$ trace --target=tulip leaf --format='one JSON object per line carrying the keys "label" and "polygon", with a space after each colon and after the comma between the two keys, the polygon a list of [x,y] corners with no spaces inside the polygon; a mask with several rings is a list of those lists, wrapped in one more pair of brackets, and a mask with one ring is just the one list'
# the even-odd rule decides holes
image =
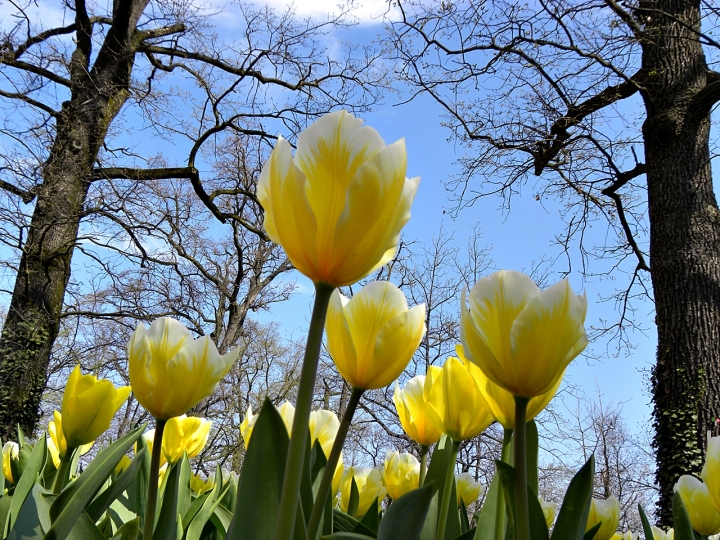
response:
{"label": "tulip leaf", "polygon": [[[191,496],[190,481],[191,473],[189,460],[185,452],[182,459],[179,464],[178,493],[177,507],[176,512],[182,516],[189,509],[191,502]],[[215,477],[217,482],[222,483],[222,477],[219,465]]]}
{"label": "tulip leaf", "polygon": [[376,497],[365,514],[360,521],[364,525],[377,534],[378,529],[379,525],[379,512],[378,497]]}
{"label": "tulip leaf", "polygon": [[354,476],[351,480],[350,496],[348,504],[347,513],[352,516],[356,516],[357,514],[359,503],[359,492]]}
{"label": "tulip leaf", "polygon": [[431,503],[433,489],[433,485],[426,485],[421,488],[413,490],[394,501],[387,510],[380,524],[377,537],[378,540],[418,540]]}
{"label": "tulip leaf", "polygon": [[530,420],[526,425],[526,456],[527,478],[528,484],[533,494],[534,498],[537,498],[539,486],[538,469],[539,438],[538,433],[537,426],[534,420]]}
{"label": "tulip leaf", "polygon": [[583,540],[593,540],[595,536],[595,535],[602,525],[602,521],[601,521],[597,523],[591,528],[584,533]]}
{"label": "tulip leaf", "polygon": [[84,513],[84,510],[113,472],[122,457],[134,442],[141,436],[145,426],[141,426],[116,441],[107,448],[98,453],[85,470],[76,480],[63,489],[51,506],[50,513],[53,523],[45,538],[51,540],[66,538],[69,532]]}
{"label": "tulip leaf", "polygon": [[673,496],[672,505],[674,536],[674,540],[694,540],[695,538],[689,517],[683,503],[679,492],[675,491]]}
{"label": "tulip leaf", "polygon": [[273,404],[266,398],[254,426],[252,440],[247,449],[239,482],[234,517],[226,536],[226,540],[270,540],[274,538],[279,516],[280,501],[289,439],[286,427],[279,413]]}
{"label": "tulip leaf", "polygon": [[[473,540],[477,532],[477,527],[474,527],[452,540]],[[490,538],[487,533],[489,532],[492,533],[492,531],[483,531],[484,538]]]}
{"label": "tulip leaf", "polygon": [[13,497],[10,495],[5,495],[0,498],[0,537],[5,538],[5,525],[8,518],[9,510]]}
{"label": "tulip leaf", "polygon": [[39,484],[34,484],[31,490],[18,514],[13,527],[8,536],[8,540],[17,540],[42,539],[43,535],[43,524],[49,529],[50,523],[49,515],[38,508],[38,503],[36,495],[42,488]]}
{"label": "tulip leaf", "polygon": [[[127,508],[140,517],[140,524],[141,530],[144,525],[144,518],[146,513],[147,497],[149,486],[149,480],[151,464],[151,452],[144,437],[140,437],[135,443],[136,455],[133,461],[138,460],[140,461],[139,469],[133,483],[127,490],[128,498]],[[144,449],[145,451],[141,458],[140,454]]]}
{"label": "tulip leaf", "polygon": [[375,534],[359,521],[336,508],[334,508],[332,512],[334,529],[339,532],[348,532],[371,536]]}
{"label": "tulip leaf", "polygon": [[[452,440],[444,435],[434,449],[424,484],[427,485],[433,482],[433,496],[421,536],[421,540],[434,540],[436,536],[437,524],[441,494],[439,487],[444,486],[447,473],[453,455],[452,448]],[[447,540],[451,540],[460,534],[460,524],[458,512],[450,511],[448,515],[445,538]],[[453,479],[450,501],[456,501],[457,497],[455,483]]]}
{"label": "tulip leaf", "polygon": [[120,527],[117,530],[115,534],[110,540],[137,540],[141,537],[140,530],[140,518],[135,518],[125,523]]}
{"label": "tulip leaf", "polygon": [[38,481],[40,473],[44,467],[46,456],[46,437],[42,434],[35,446],[27,462],[22,476],[20,477],[14,490],[13,496],[9,506],[7,520],[5,524],[8,531],[12,529],[16,522],[18,515],[28,496]]}
{"label": "tulip leaf", "polygon": [[592,455],[584,466],[575,475],[570,483],[560,509],[557,520],[553,529],[552,540],[579,540],[583,538],[589,512],[593,490],[594,472],[594,459]]}
{"label": "tulip leaf", "polygon": [[[474,540],[482,540],[489,536],[488,532],[495,531],[496,527],[497,511],[500,498],[505,496],[503,495],[500,476],[499,472],[496,472],[491,482],[477,520],[477,526]],[[500,526],[504,527],[504,512],[503,515],[503,522]]]}
{"label": "tulip leaf", "polygon": [[181,466],[180,462],[172,465],[165,475],[165,485],[160,512],[155,527],[153,534],[153,540],[174,540],[176,535],[177,522],[178,516],[178,497]]}
{"label": "tulip leaf", "polygon": [[143,461],[144,453],[148,451],[145,446],[136,456],[125,471],[104,491],[95,498],[88,506],[86,511],[93,521],[98,521],[104,512],[109,508],[113,501],[131,485]]}
{"label": "tulip leaf", "polygon": [[461,527],[461,531],[463,534],[470,529],[470,525],[468,516],[468,512],[463,500],[461,499],[459,508],[458,510],[460,518]]}
{"label": "tulip leaf", "polygon": [[339,532],[331,535],[323,536],[322,535],[321,540],[374,540],[374,537],[356,533],[346,532]]}
{"label": "tulip leaf", "polygon": [[[228,530],[232,521],[232,514],[227,510],[221,507],[220,503],[224,495],[221,491],[221,483],[216,483],[212,491],[203,499],[199,498],[194,501],[203,500],[202,505],[192,517],[186,514],[183,518],[187,531],[186,530],[185,540],[198,540],[202,535],[203,529],[208,521],[212,518],[215,512],[221,509],[229,515],[228,523],[224,524],[223,532]],[[191,514],[189,509],[188,514]]]}
{"label": "tulip leaf", "polygon": [[212,513],[210,519],[220,533],[224,537],[233,517],[231,512],[221,504],[217,504],[214,508]]}
{"label": "tulip leaf", "polygon": [[653,539],[654,537],[651,526],[644,511],[644,510],[640,504],[638,504],[638,509],[643,529],[643,532],[646,539]]}

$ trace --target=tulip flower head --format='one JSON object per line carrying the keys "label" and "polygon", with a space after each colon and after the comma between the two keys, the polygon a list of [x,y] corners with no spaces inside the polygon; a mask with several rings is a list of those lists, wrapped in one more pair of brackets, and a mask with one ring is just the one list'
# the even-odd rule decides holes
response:
{"label": "tulip flower head", "polygon": [[639,536],[639,534],[638,533],[634,533],[630,531],[626,531],[625,533],[616,532],[612,537],[611,540],[638,540]]}
{"label": "tulip flower head", "polygon": [[343,110],[325,115],[302,132],[298,138],[296,155],[293,159],[290,144],[281,137],[261,173],[257,188],[257,196],[264,210],[264,228],[271,239],[283,247],[289,259],[298,270],[316,283],[324,283],[334,287],[351,285],[390,261],[396,252],[401,230],[410,217],[410,209],[420,178],[409,179],[405,177],[407,160],[404,139],[387,146],[374,129],[362,126],[363,121]]}
{"label": "tulip flower head", "polygon": [[67,445],[73,448],[81,446],[92,442],[110,427],[111,421],[117,411],[130,395],[131,390],[130,385],[116,388],[111,381],[105,379],[99,380],[93,375],[89,374],[83,375],[78,364],[73,370],[67,382],[62,402],[62,428]]}
{"label": "tulip flower head", "polygon": [[659,528],[655,526],[650,526],[653,534],[653,540],[674,540],[674,529],[672,528],[668,529],[666,532]]}
{"label": "tulip flower head", "polygon": [[539,502],[548,528],[552,526],[556,516],[558,504],[550,501],[546,502],[542,497],[538,497]]}
{"label": "tulip flower head", "polygon": [[[155,428],[150,430],[146,430],[143,434],[143,438],[147,448],[146,452],[150,455],[152,455],[153,448],[155,435]],[[162,451],[161,450],[160,455],[159,467],[161,467],[167,463],[167,461]],[[138,450],[138,446],[135,442],[134,450],[137,455]],[[165,439],[165,435],[163,435],[163,439]]]}
{"label": "tulip flower head", "polygon": [[679,493],[693,529],[704,536],[716,534],[720,532],[720,513],[714,506],[707,486],[702,482],[693,476],[687,475],[682,475],[674,486],[674,491]]}
{"label": "tulip flower head", "polygon": [[310,438],[310,444],[314,445],[318,440],[327,459],[329,456],[339,428],[340,424],[338,417],[334,412],[326,410],[311,411],[309,420]]}
{"label": "tulip flower head", "polygon": [[463,290],[461,301],[461,338],[467,357],[478,366],[490,380],[515,396],[530,398],[548,393],[554,387],[568,365],[589,343],[583,326],[588,305],[585,295],[574,295],[566,279],[541,292],[530,277],[518,272],[500,271],[478,281],[468,294]]}
{"label": "tulip flower head", "polygon": [[426,374],[425,385],[425,391],[428,398],[427,414],[436,427],[455,441],[460,441],[474,437],[484,431],[493,421],[493,417],[489,407],[472,373],[478,367],[461,358],[449,357],[442,368],[435,366],[430,366]]}
{"label": "tulip flower head", "polygon": [[180,322],[165,316],[154,321],[148,330],[143,324],[139,324],[128,343],[129,375],[134,395],[147,411],[161,421],[184,414],[201,400],[213,392],[217,384],[230,369],[240,352],[238,347],[222,356],[208,335],[193,340],[189,331]]}
{"label": "tulip flower head", "polygon": [[195,493],[199,495],[208,491],[212,490],[215,484],[215,480],[214,475],[209,476],[206,481],[200,476],[192,472],[190,480],[190,487]]}
{"label": "tulip flower head", "polygon": [[2,452],[2,468],[5,479],[12,484],[16,483],[12,473],[12,469],[11,460],[17,460],[19,457],[19,448],[18,444],[12,441],[8,441],[3,445]]}
{"label": "tulip flower head", "polygon": [[618,528],[620,513],[620,503],[616,496],[611,495],[608,499],[604,500],[592,498],[592,500],[585,531],[587,531],[593,527],[598,523],[602,522],[601,526],[595,534],[592,540],[610,540]]}
{"label": "tulip flower head", "polygon": [[118,463],[115,468],[115,473],[117,477],[121,474],[131,465],[132,461],[129,456],[123,455],[121,459]]}
{"label": "tulip flower head", "polygon": [[402,427],[408,436],[421,445],[429,446],[437,442],[440,438],[442,433],[429,418],[427,412],[427,395],[424,388],[426,378],[422,374],[409,380],[401,391],[397,382],[396,383],[393,398]]}
{"label": "tulip flower head", "polygon": [[716,510],[720,511],[720,436],[712,437],[708,431],[708,438],[705,462],[702,469],[701,476],[703,481],[707,487],[712,501]]}
{"label": "tulip flower head", "polygon": [[462,472],[455,475],[457,499],[457,505],[460,506],[461,502],[467,507],[478,500],[481,495],[485,492],[486,486],[476,481],[474,477],[468,472]]}
{"label": "tulip flower head", "polygon": [[353,387],[364,390],[386,387],[401,374],[419,345],[425,331],[424,319],[425,309],[424,305],[408,308],[405,295],[391,282],[373,282],[363,287],[351,300],[345,297],[335,290],[331,297],[326,320],[327,347],[339,372]]}
{"label": "tulip flower head", "polygon": [[252,433],[258,415],[253,414],[252,408],[249,404],[245,415],[243,420],[240,425],[240,432],[244,442],[246,448],[247,450]]}
{"label": "tulip flower head", "polygon": [[351,488],[352,480],[354,479],[358,489],[359,497],[358,507],[355,516],[364,516],[370,508],[371,505],[377,497],[379,503],[387,495],[387,490],[383,484],[381,472],[375,468],[348,467],[343,474],[340,483],[340,490],[341,494],[340,503],[340,507],[343,512],[347,512],[351,494]]}
{"label": "tulip flower head", "polygon": [[292,431],[292,427],[295,411],[295,407],[288,401],[284,401],[277,409],[284,423],[289,436],[291,435]]}
{"label": "tulip flower head", "polygon": [[[56,410],[53,413],[53,420],[48,423],[48,434],[51,438],[48,442],[48,447],[57,469],[60,463],[60,459],[67,453],[69,446],[64,435],[63,419],[62,414]],[[94,441],[89,442],[80,446],[80,455],[84,455],[92,448]]]}
{"label": "tulip flower head", "polygon": [[394,500],[396,500],[405,494],[419,487],[420,462],[411,454],[407,453],[392,452],[388,451],[384,461],[383,474],[383,480],[389,496]]}
{"label": "tulip flower head", "polygon": [[168,420],[163,434],[162,447],[162,452],[167,462],[173,464],[178,462],[186,452],[189,458],[197,456],[202,450],[207,442],[212,421],[207,420],[195,417],[188,417],[183,415],[178,417],[174,417]]}

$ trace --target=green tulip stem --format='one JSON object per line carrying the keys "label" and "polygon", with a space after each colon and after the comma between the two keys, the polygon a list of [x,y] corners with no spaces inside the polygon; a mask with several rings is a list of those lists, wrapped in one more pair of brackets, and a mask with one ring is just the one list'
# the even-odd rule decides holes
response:
{"label": "green tulip stem", "polygon": [[315,298],[300,377],[291,437],[287,456],[280,502],[278,525],[276,531],[276,540],[291,540],[293,536],[307,442],[309,433],[308,426],[313,396],[327,310],[334,287],[321,283],[315,283]]}
{"label": "green tulip stem", "polygon": [[423,487],[425,479],[427,470],[427,464],[429,451],[429,447],[426,445],[421,445],[420,454],[421,459],[420,462],[419,487]]}
{"label": "green tulip stem", "polygon": [[147,540],[151,540],[153,533],[157,503],[159,472],[163,435],[167,420],[156,419],[156,426],[154,436],[149,477],[149,485],[144,527],[143,534],[143,539]]}
{"label": "green tulip stem", "polygon": [[438,518],[436,540],[444,540],[445,536],[445,532],[450,506],[456,507],[456,501],[451,501],[450,498],[451,497],[455,466],[460,445],[460,441],[452,440],[451,456],[446,474],[440,505],[440,513]]}
{"label": "green tulip stem", "polygon": [[335,470],[354,415],[364,390],[357,388],[353,388],[352,392],[338,429],[317,493],[308,524],[307,535],[308,540],[315,540],[319,529],[325,505],[325,501],[330,491]]}
{"label": "green tulip stem", "polygon": [[[505,521],[506,517],[505,498],[502,494],[502,487],[501,490],[497,498],[495,522],[494,540],[505,540]],[[503,440],[501,454],[501,461],[510,464],[511,460],[511,452],[510,454],[513,433],[513,429],[504,429]]]}
{"label": "green tulip stem", "polygon": [[515,428],[513,445],[514,449],[514,483],[516,535],[516,540],[530,540],[529,509],[527,478],[526,447],[526,416],[529,399],[521,396],[515,396]]}
{"label": "green tulip stem", "polygon": [[65,453],[61,458],[60,465],[56,473],[53,486],[53,493],[58,494],[62,492],[69,478],[69,469],[73,460],[73,455],[77,448],[68,447]]}

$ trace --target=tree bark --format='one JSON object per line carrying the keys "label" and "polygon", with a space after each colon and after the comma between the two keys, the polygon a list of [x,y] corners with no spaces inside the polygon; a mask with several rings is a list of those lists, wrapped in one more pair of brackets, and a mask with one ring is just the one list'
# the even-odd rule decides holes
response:
{"label": "tree bark", "polygon": [[706,431],[716,430],[714,422],[720,411],[720,216],[712,184],[709,147],[710,109],[700,98],[709,85],[710,74],[697,33],[700,29],[700,1],[661,0],[641,3],[637,13],[644,24],[643,50],[644,94],[647,116],[643,128],[647,173],[650,232],[650,252],[658,337],[657,363],[651,377],[656,428],[654,443],[657,453],[656,478],[661,490],[658,517],[663,525],[672,525],[671,510],[673,487],[680,474],[699,474],[706,447]]}
{"label": "tree bark", "polygon": [[58,332],[60,316],[81,216],[96,159],[110,124],[128,97],[128,90],[135,49],[140,38],[135,26],[149,0],[135,0],[115,3],[112,24],[90,70],[92,28],[83,0],[76,0],[76,47],[69,66],[71,96],[57,117],[56,136],[43,170],[43,183],[36,188],[37,198],[22,256],[7,317],[0,338],[0,436],[1,440],[14,439],[18,423],[26,433],[34,432],[53,344]]}

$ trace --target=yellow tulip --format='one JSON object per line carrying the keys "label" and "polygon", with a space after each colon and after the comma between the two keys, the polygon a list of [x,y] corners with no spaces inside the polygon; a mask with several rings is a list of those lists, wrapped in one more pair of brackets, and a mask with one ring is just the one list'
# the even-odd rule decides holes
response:
{"label": "yellow tulip", "polygon": [[486,488],[484,485],[476,481],[472,474],[468,472],[462,472],[455,475],[457,499],[457,505],[460,506],[461,502],[467,507],[471,504],[477,501],[479,497],[483,494]]}
{"label": "yellow tulip", "polygon": [[[143,433],[143,437],[147,448],[146,452],[152,457],[153,445],[154,445],[155,429],[150,429],[152,430],[147,430]],[[161,450],[159,464],[158,466],[161,467],[167,463],[167,461]],[[136,442],[133,449],[137,455],[138,450],[138,446]],[[163,435],[163,439],[165,438]]]}
{"label": "yellow tulip", "polygon": [[639,534],[638,533],[634,533],[630,531],[626,531],[625,533],[621,533],[617,532],[612,536],[611,540],[638,540],[639,536]]}
{"label": "yellow tulip", "polygon": [[295,412],[295,408],[289,401],[285,401],[277,409],[284,423],[289,436],[291,435],[292,431],[292,425],[294,417]]}
{"label": "yellow tulip", "polygon": [[408,308],[405,295],[391,282],[372,282],[361,289],[352,299],[348,299],[335,290],[331,297],[326,320],[327,348],[339,372],[353,387],[364,390],[381,388],[388,385],[402,373],[418,347],[425,332],[425,305]]}
{"label": "yellow tulip", "polygon": [[393,398],[401,424],[405,432],[411,439],[424,446],[429,446],[437,442],[440,438],[442,433],[429,418],[426,410],[427,406],[427,396],[424,389],[426,376],[420,375],[409,380],[401,391],[397,382],[396,383]]}
{"label": "yellow tulip", "polygon": [[115,475],[119,475],[125,471],[130,465],[133,461],[127,455],[123,455],[121,459],[118,463],[115,468]]}
{"label": "yellow tulip", "polygon": [[[66,440],[64,433],[63,419],[62,414],[56,410],[53,413],[54,420],[50,421],[48,425],[48,432],[50,439],[48,442],[48,447],[56,467],[59,467],[60,459],[66,454],[69,445]],[[94,446],[94,441],[90,441],[80,446],[80,456],[85,454]]]}
{"label": "yellow tulip", "polygon": [[157,419],[166,420],[183,414],[213,392],[217,384],[230,369],[240,352],[238,347],[222,356],[208,335],[193,340],[189,331],[178,321],[164,316],[154,321],[148,330],[141,322],[134,332],[128,344],[129,375],[134,394],[141,405]]}
{"label": "yellow tulip", "polygon": [[333,475],[332,484],[332,494],[334,498],[340,489],[340,485],[344,472],[343,457],[341,453]]}
{"label": "yellow tulip", "polygon": [[407,453],[400,454],[398,451],[388,452],[384,460],[383,475],[384,484],[387,490],[388,495],[394,500],[396,500],[405,494],[419,487],[420,462],[411,454]]}
{"label": "yellow tulip", "polygon": [[343,512],[347,512],[351,494],[351,485],[354,478],[359,494],[359,500],[356,517],[364,516],[368,511],[372,503],[377,497],[378,503],[382,501],[387,493],[387,490],[382,482],[382,476],[379,470],[375,468],[350,467],[345,469],[340,482],[340,507]]}
{"label": "yellow tulip", "polygon": [[78,364],[73,370],[67,381],[63,397],[61,412],[63,420],[62,427],[65,439],[68,446],[73,448],[82,446],[93,441],[108,429],[113,418],[117,411],[130,395],[131,390],[130,386],[117,388],[107,379],[99,380],[93,375],[89,374],[83,375]]}
{"label": "yellow tulip", "polygon": [[13,484],[15,483],[12,473],[11,460],[17,460],[19,456],[19,447],[17,443],[9,441],[3,445],[2,452],[2,468],[5,479],[9,482]]}
{"label": "yellow tulip", "polygon": [[177,463],[182,457],[185,452],[190,459],[198,455],[202,450],[207,442],[212,421],[207,420],[195,417],[188,417],[183,415],[178,417],[174,417],[167,421],[162,442],[162,452],[168,462],[171,464]]}
{"label": "yellow tulip", "polygon": [[463,290],[461,301],[461,338],[467,357],[481,368],[489,379],[515,396],[530,398],[548,393],[557,383],[567,366],[588,344],[584,323],[587,307],[587,297],[573,294],[566,279],[543,291],[539,290],[531,278],[519,272],[499,271],[478,281],[468,294]]}
{"label": "yellow tulip", "polygon": [[454,357],[449,357],[442,368],[435,366],[430,366],[427,371],[425,383],[425,391],[428,398],[427,413],[433,423],[443,432],[455,441],[460,441],[474,437],[486,429],[493,421],[493,417],[489,407],[472,373],[477,367],[470,363]]}
{"label": "yellow tulip", "polygon": [[620,507],[619,500],[613,494],[605,500],[592,498],[592,500],[585,530],[586,531],[594,527],[597,523],[602,522],[601,526],[595,534],[592,540],[610,540],[618,528],[620,513]]}
{"label": "yellow tulip", "polygon": [[539,502],[548,528],[551,527],[555,519],[558,505],[554,502],[546,502],[542,497],[538,497]]}
{"label": "yellow tulip", "polygon": [[246,448],[247,450],[252,433],[258,415],[253,414],[252,408],[249,404],[244,418],[240,425],[240,432],[244,442]]}
{"label": "yellow tulip", "polygon": [[158,469],[158,486],[161,486],[165,475],[167,472],[169,466],[168,463],[166,463]]}
{"label": "yellow tulip", "polygon": [[192,472],[190,480],[190,487],[193,491],[199,495],[213,489],[215,484],[215,480],[214,475],[209,476],[206,480]]}
{"label": "yellow tulip", "polygon": [[[515,403],[513,395],[490,380],[480,368],[471,372],[486,400],[494,418],[506,429],[515,430]],[[526,419],[529,422],[543,410],[556,394],[562,380],[562,373],[556,383],[548,392],[530,399],[527,406]],[[459,357],[465,359],[463,345],[456,345],[456,351]]]}
{"label": "yellow tulip", "polygon": [[653,540],[674,540],[674,530],[675,529],[671,528],[666,532],[659,528],[655,526],[650,526],[653,534]]}
{"label": "yellow tulip", "polygon": [[390,261],[396,253],[401,229],[410,218],[410,209],[420,178],[409,179],[405,177],[407,160],[404,139],[388,146],[374,129],[362,126],[362,121],[345,111],[337,111],[320,118],[300,134],[294,159],[289,142],[280,137],[269,159],[262,169],[257,188],[257,196],[264,209],[264,227],[270,239],[282,246],[295,268],[315,282],[338,287],[353,284]]}
{"label": "yellow tulip", "polygon": [[705,484],[693,476],[687,475],[682,475],[674,486],[674,491],[678,492],[681,498],[691,523],[693,529],[704,536],[716,534],[720,532],[720,513],[713,505],[708,488]]}
{"label": "yellow tulip", "polygon": [[310,438],[310,444],[314,446],[316,439],[320,444],[326,458],[330,457],[329,456],[339,428],[340,424],[338,417],[334,412],[326,410],[311,411],[309,420]]}
{"label": "yellow tulip", "polygon": [[712,437],[708,434],[707,448],[705,460],[701,474],[702,479],[708,489],[711,499],[716,510],[720,511],[720,436]]}

